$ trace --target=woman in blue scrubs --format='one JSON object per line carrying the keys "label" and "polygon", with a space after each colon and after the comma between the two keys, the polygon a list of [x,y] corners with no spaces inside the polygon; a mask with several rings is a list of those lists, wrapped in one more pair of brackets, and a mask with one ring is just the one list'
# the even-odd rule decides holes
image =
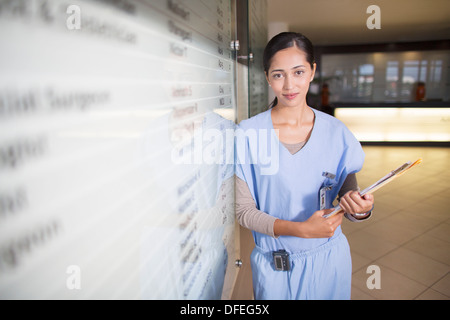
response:
{"label": "woman in blue scrubs", "polygon": [[309,107],[306,101],[306,95],[316,70],[311,42],[301,34],[286,32],[276,36],[269,41],[264,52],[264,68],[267,80],[276,97],[269,110],[241,122],[236,131],[236,174],[237,178],[236,209],[238,221],[244,226],[252,230],[256,246],[251,255],[254,295],[256,299],[350,299],[351,281],[351,259],[348,243],[341,230],[343,213],[326,218],[322,216],[330,211],[334,199],[338,197],[346,217],[353,221],[362,221],[370,216],[374,201],[372,195],[359,196],[354,174],[363,168],[364,154],[360,144],[343,123],[333,117]]}

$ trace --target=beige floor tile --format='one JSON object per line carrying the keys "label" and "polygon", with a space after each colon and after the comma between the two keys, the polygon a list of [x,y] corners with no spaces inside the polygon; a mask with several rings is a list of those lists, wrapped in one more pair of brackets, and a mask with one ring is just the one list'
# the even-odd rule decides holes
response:
{"label": "beige floor tile", "polygon": [[418,184],[424,193],[424,195],[440,195],[442,191],[445,191],[449,189],[449,185],[448,181],[446,181],[440,176],[433,176],[431,177],[421,177],[424,179]]}
{"label": "beige floor tile", "polygon": [[448,199],[444,199],[441,195],[437,194],[432,196],[428,198],[423,201],[424,204],[429,206],[430,211],[433,211],[437,212],[441,214],[443,218],[449,219],[450,217],[450,204],[448,201]]}
{"label": "beige floor tile", "polygon": [[429,289],[427,290],[416,298],[415,300],[450,300],[450,297],[449,297],[438,292],[432,289]]}
{"label": "beige floor tile", "polygon": [[[428,204],[424,202],[420,202],[408,207],[404,210],[408,210],[411,214],[424,217],[425,218],[433,219],[442,222],[447,220],[450,219],[450,214],[447,208],[437,208]],[[450,208],[450,206],[447,207]]]}
{"label": "beige floor tile", "polygon": [[[443,175],[437,174],[439,175],[429,176],[423,177],[423,180],[422,185],[427,187],[426,192],[430,194],[430,196],[437,195],[442,193],[442,191],[446,192],[450,189],[450,185],[449,184],[448,179],[450,179],[450,173],[447,179]],[[448,167],[448,164],[442,166],[440,166],[440,170],[441,169]],[[427,191],[430,190],[430,192]]]}
{"label": "beige floor tile", "polygon": [[366,228],[369,226],[368,222],[372,220],[370,218],[368,221],[358,222],[354,222],[347,220],[349,219],[344,218],[341,226],[343,231],[345,235],[348,235],[352,233],[353,232],[358,231],[362,229]]}
{"label": "beige floor tile", "polygon": [[429,258],[405,248],[399,248],[395,250],[377,260],[376,262],[408,277],[418,282],[427,286],[431,286],[447,274],[450,270],[450,266],[436,261],[433,259]]}
{"label": "beige floor tile", "polygon": [[368,259],[374,260],[382,256],[398,247],[396,244],[389,241],[384,240],[383,237],[369,233],[363,229],[364,230],[357,231],[347,236],[350,246],[352,253],[356,253]]}
{"label": "beige floor tile", "polygon": [[366,269],[368,264],[369,265],[371,261],[371,259],[369,259],[358,254],[354,252],[351,253],[352,261],[352,273],[354,273],[358,271],[362,268],[365,267]]}
{"label": "beige floor tile", "polygon": [[450,224],[446,223],[442,223],[425,233],[427,235],[438,238],[438,239],[448,242],[450,247]]}
{"label": "beige floor tile", "polygon": [[371,234],[376,235],[387,241],[400,245],[404,244],[422,234],[422,232],[410,229],[393,222],[389,218],[376,223],[375,223],[363,230]]}
{"label": "beige floor tile", "polygon": [[352,286],[351,293],[351,300],[374,300],[376,299],[358,288],[354,286]]}
{"label": "beige floor tile", "polygon": [[433,285],[432,288],[433,289],[438,292],[447,296],[450,297],[450,273],[444,277]]}
{"label": "beige floor tile", "polygon": [[398,197],[397,201],[398,201],[404,205],[408,206],[413,205],[419,202],[424,201],[429,197],[429,194],[425,193],[424,193],[422,189],[411,188],[410,186],[405,186],[403,187],[399,187],[398,190],[393,191],[393,194],[397,197]]}
{"label": "beige floor tile", "polygon": [[410,200],[400,197],[397,195],[393,193],[379,195],[375,192],[374,197],[375,195],[375,207],[376,211],[380,211],[380,206],[382,207],[383,211],[387,211],[389,213],[394,213],[397,211],[404,209],[405,206],[410,205]]}
{"label": "beige floor tile", "polygon": [[447,242],[426,234],[425,234],[418,237],[403,246],[413,251],[440,262],[450,265],[450,244]]}
{"label": "beige floor tile", "polygon": [[406,208],[405,210],[388,218],[384,220],[394,225],[398,225],[398,226],[415,232],[424,233],[439,225],[440,222],[437,220],[419,215],[413,213],[414,208]]}
{"label": "beige floor tile", "polygon": [[374,223],[389,217],[397,213],[401,212],[402,208],[400,207],[395,207],[391,206],[389,202],[385,202],[375,197],[375,206],[374,208],[372,217],[366,222]]}
{"label": "beige floor tile", "polygon": [[381,285],[381,289],[368,289],[367,285],[367,281],[371,274],[366,273],[366,269],[362,269],[353,275],[353,286],[365,293],[376,299],[389,300],[410,300],[419,296],[428,289],[426,286],[384,266],[380,266],[381,274],[380,273]]}
{"label": "beige floor tile", "polygon": [[[447,209],[447,212],[449,212],[450,198],[445,193],[439,192],[442,191],[448,192],[450,189],[449,185],[445,188],[440,185],[432,186],[431,185],[427,185],[427,192],[430,196],[427,198],[426,202],[430,202],[430,205],[443,206]],[[433,184],[435,183],[434,181]]]}

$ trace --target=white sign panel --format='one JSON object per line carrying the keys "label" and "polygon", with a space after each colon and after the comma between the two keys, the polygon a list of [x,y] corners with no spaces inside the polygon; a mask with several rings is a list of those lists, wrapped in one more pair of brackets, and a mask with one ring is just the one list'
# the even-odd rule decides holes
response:
{"label": "white sign panel", "polygon": [[233,133],[235,116],[233,80],[234,65],[229,48],[231,37],[231,8],[228,0],[74,1],[47,0],[37,1],[0,1],[0,299],[77,299],[221,299],[234,249]]}

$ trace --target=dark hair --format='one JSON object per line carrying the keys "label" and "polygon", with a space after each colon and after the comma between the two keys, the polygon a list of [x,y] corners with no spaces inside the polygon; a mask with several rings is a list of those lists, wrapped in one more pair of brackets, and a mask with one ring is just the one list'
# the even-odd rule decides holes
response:
{"label": "dark hair", "polygon": [[[314,49],[312,44],[310,40],[301,33],[289,32],[282,32],[272,38],[268,43],[265,48],[263,56],[263,67],[266,74],[267,75],[270,67],[271,61],[274,55],[279,51],[291,47],[295,46],[301,50],[306,53],[306,59],[309,63],[312,69],[315,62],[314,55]],[[269,108],[276,106],[278,102],[276,97],[273,102],[270,104]]]}

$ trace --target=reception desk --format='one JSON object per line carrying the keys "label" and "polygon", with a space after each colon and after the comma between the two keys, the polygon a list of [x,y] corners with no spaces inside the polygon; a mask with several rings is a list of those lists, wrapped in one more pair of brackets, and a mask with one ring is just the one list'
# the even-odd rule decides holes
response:
{"label": "reception desk", "polygon": [[334,113],[335,117],[344,122],[348,127],[362,143],[411,143],[449,145],[450,137],[450,102],[416,102],[412,103],[338,103],[334,104]]}

